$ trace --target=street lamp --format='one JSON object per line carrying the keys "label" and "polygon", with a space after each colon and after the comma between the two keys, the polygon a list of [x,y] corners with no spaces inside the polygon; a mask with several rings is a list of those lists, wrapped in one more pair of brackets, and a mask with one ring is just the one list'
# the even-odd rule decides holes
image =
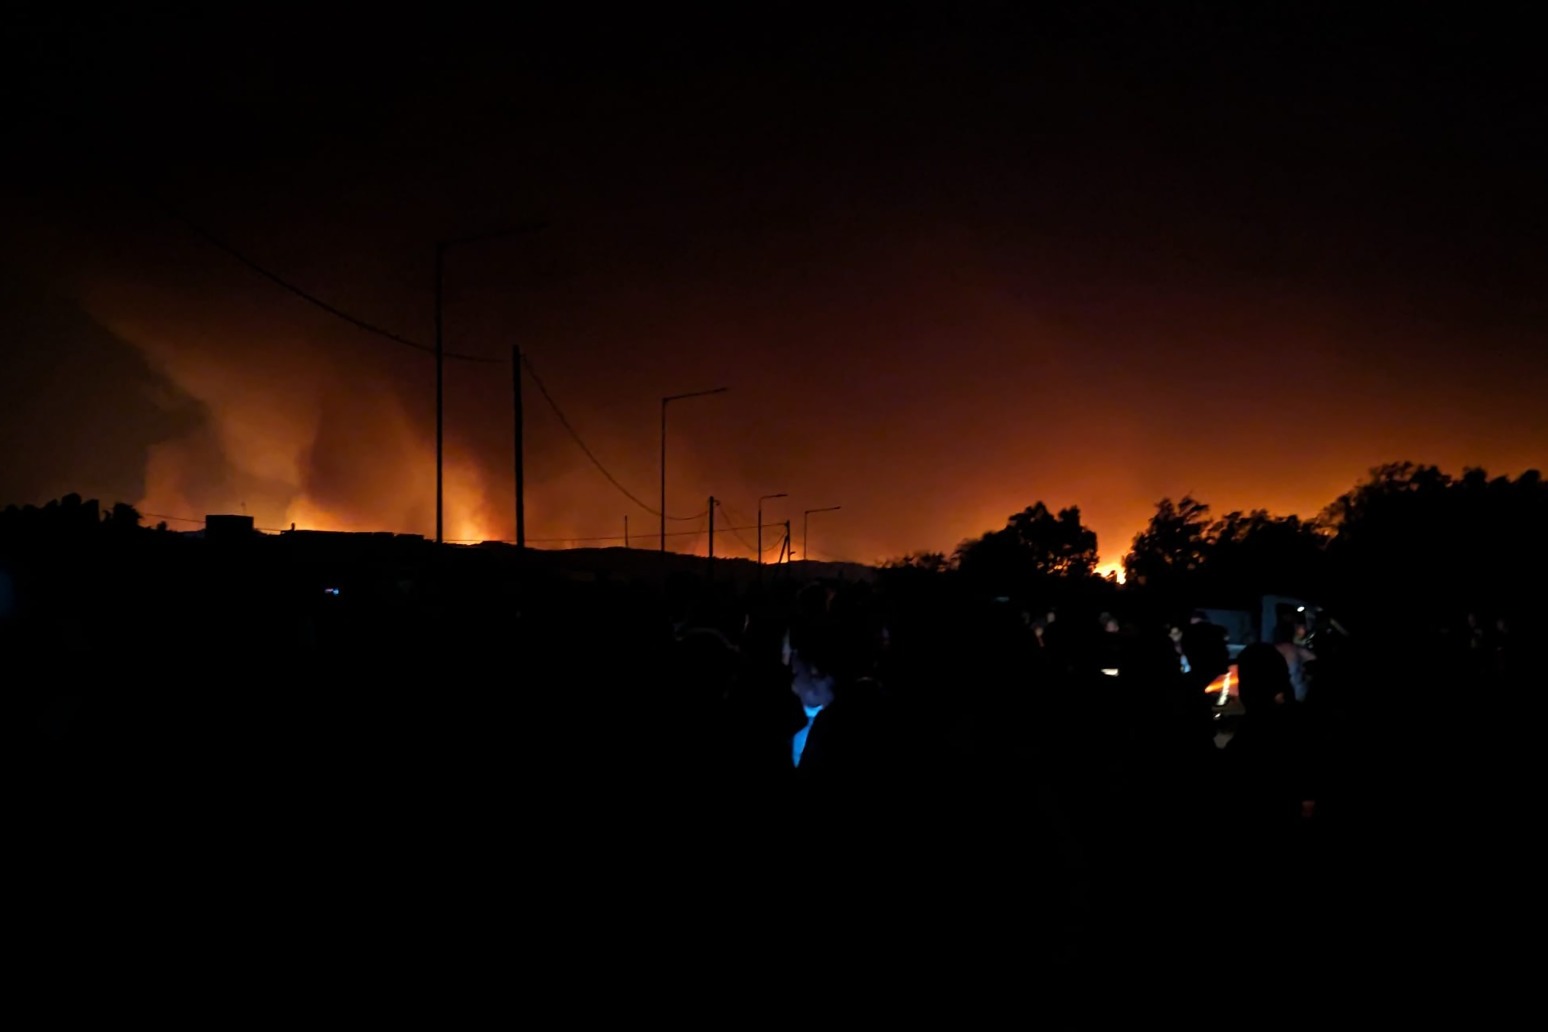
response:
{"label": "street lamp", "polygon": [[686,393],[662,397],[661,403],[660,521],[660,551],[665,554],[666,548],[666,446],[667,404],[672,401],[721,393],[725,392],[730,388],[723,386],[708,390]]}
{"label": "street lamp", "polygon": [[805,510],[803,516],[803,561],[809,560],[809,555],[807,549],[809,534],[809,516],[814,513],[840,510],[841,506],[835,506]]}
{"label": "street lamp", "polygon": [[763,565],[761,541],[761,532],[763,523],[762,514],[762,501],[789,497],[787,493],[778,493],[762,496],[758,500],[757,525],[757,565]]}
{"label": "street lamp", "polygon": [[436,378],[436,543],[443,544],[444,518],[444,363],[443,318],[444,255],[446,251],[457,245],[522,234],[543,228],[543,223],[529,222],[507,229],[443,240],[437,243],[435,255],[435,303],[434,307]]}

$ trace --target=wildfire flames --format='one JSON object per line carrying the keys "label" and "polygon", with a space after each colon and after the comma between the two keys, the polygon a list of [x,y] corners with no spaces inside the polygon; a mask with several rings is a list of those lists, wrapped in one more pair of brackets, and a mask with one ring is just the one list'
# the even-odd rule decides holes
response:
{"label": "wildfire flames", "polygon": [[[150,391],[150,403],[176,426],[144,448],[143,485],[134,503],[150,526],[165,520],[172,529],[191,529],[210,514],[249,514],[259,529],[435,534],[434,370],[427,356],[395,351],[275,301],[267,287],[231,286],[227,270],[183,269],[177,279],[104,273],[81,284],[81,302],[94,321],[145,359],[145,383],[119,383],[121,391]],[[452,542],[509,541],[516,536],[507,375],[459,367],[448,371],[444,537]],[[625,503],[550,425],[549,438],[528,452],[526,523],[529,544],[539,548],[616,547],[657,548],[657,518]],[[770,485],[738,483],[735,465],[721,456],[706,464],[693,433],[684,429],[674,441],[670,513],[701,511],[710,485],[725,504],[714,516],[714,553],[725,558],[754,558],[758,543],[755,496]],[[652,482],[654,447],[645,451],[648,472],[642,472],[640,450],[607,439],[620,430],[594,414],[585,432],[636,491]],[[666,545],[676,553],[707,555],[709,513],[668,523]],[[789,508],[765,512],[764,562],[777,561]],[[543,415],[529,411],[528,426],[543,434]],[[883,554],[868,541],[860,557]]]}
{"label": "wildfire flames", "polygon": [[[388,531],[434,535],[434,447],[412,436],[398,411],[387,421],[389,433],[377,424],[378,440],[343,461],[355,469],[341,478],[321,478],[321,436],[307,442],[282,426],[271,430],[240,429],[240,410],[216,410],[217,437],[226,472],[212,481],[204,475],[211,460],[209,441],[199,436],[163,443],[150,449],[141,512],[198,518],[212,512],[244,512],[253,516],[256,525],[267,530],[298,529],[341,531]],[[445,472],[445,535],[450,540],[471,541],[511,538],[512,531],[492,506],[483,472],[464,456],[448,454]]]}
{"label": "wildfire flames", "polygon": [[[245,513],[266,530],[303,529],[435,534],[433,424],[406,409],[406,386],[390,376],[347,364],[304,340],[256,325],[236,340],[207,341],[189,326],[163,324],[144,284],[98,289],[97,306],[102,322],[139,349],[166,380],[158,405],[190,414],[187,431],[149,447],[138,508],[152,524],[163,518],[197,521],[212,513]],[[445,472],[446,538],[471,541],[513,537],[510,502],[460,444],[448,437]],[[163,311],[188,307],[185,302],[161,306]]]}

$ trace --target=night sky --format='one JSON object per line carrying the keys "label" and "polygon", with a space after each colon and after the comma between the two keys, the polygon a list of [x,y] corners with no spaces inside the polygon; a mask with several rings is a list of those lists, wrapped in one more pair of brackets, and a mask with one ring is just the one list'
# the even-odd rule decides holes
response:
{"label": "night sky", "polygon": [[[903,5],[849,14],[800,5],[621,22],[601,8],[568,17],[329,25],[267,9],[158,21],[5,14],[7,136],[0,259],[0,501],[40,502],[68,491],[135,502],[159,515],[249,511],[260,525],[433,532],[433,359],[339,321],[264,280],[188,226],[193,224],[338,307],[416,341],[432,342],[434,242],[540,219],[540,232],[452,249],[446,262],[446,347],[503,360],[518,343],[596,456],[634,493],[656,504],[660,396],[725,385],[727,394],[672,405],[668,510],[692,516],[712,492],[750,522],[758,495],[788,491],[765,515],[800,522],[802,509],[843,505],[812,520],[812,555],[869,561],[918,549],[949,549],[1035,501],[1079,506],[1114,563],[1162,495],[1311,516],[1380,462],[1405,459],[1512,474],[1548,463],[1548,126],[1536,34],[1473,5],[1396,21],[1309,3],[1214,15],[1187,3],[1146,14],[1108,4],[1049,19],[1011,4]],[[447,376],[448,538],[513,537],[509,365],[450,362]],[[632,533],[654,548],[656,520],[604,481],[528,383],[528,535],[542,540]],[[728,536],[716,552],[747,554]]]}

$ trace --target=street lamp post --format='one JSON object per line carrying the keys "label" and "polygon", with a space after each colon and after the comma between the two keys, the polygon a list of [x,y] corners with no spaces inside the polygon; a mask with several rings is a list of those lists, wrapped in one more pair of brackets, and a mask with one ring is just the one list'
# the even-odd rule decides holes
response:
{"label": "street lamp post", "polygon": [[761,541],[761,532],[763,523],[762,514],[762,501],[789,497],[787,493],[777,493],[763,496],[758,499],[757,524],[757,562],[759,566],[763,565]]}
{"label": "street lamp post", "polygon": [[444,426],[444,370],[443,317],[444,251],[447,245],[438,242],[435,257],[435,299],[434,312],[435,334],[436,418],[436,543],[439,547],[443,542],[443,448]]}
{"label": "street lamp post", "polygon": [[814,513],[837,511],[843,507],[836,505],[834,506],[805,510],[803,516],[803,561],[809,560],[809,555],[807,549],[809,539],[809,516]]}
{"label": "street lamp post", "polygon": [[543,228],[543,223],[531,222],[507,229],[444,240],[437,243],[435,255],[435,301],[434,306],[436,385],[436,541],[439,546],[444,540],[444,359],[443,321],[444,256],[446,251],[457,245],[522,234]]}
{"label": "street lamp post", "polygon": [[667,396],[661,398],[660,514],[660,552],[666,553],[666,448],[667,404],[672,401],[721,393],[725,392],[730,388],[722,386],[713,389]]}

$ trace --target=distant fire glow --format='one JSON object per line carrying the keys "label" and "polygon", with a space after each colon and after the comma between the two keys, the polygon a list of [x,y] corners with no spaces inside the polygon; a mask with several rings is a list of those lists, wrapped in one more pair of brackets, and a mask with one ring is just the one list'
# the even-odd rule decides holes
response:
{"label": "distant fire glow", "polygon": [[[1367,465],[1389,459],[1415,442],[1351,426],[1348,448],[1293,457],[1294,477],[1234,436],[1196,470],[1197,442],[1169,437],[1171,422],[1147,414],[1171,395],[1148,377],[1127,386],[1086,443],[1021,452],[1007,412],[1022,412],[1024,379],[999,375],[941,405],[975,413],[973,420],[908,421],[895,406],[882,416],[843,392],[857,378],[849,368],[804,383],[809,402],[827,414],[820,422],[785,421],[786,397],[765,381],[727,367],[738,405],[685,407],[672,426],[669,512],[694,513],[711,493],[731,507],[716,520],[714,554],[752,559],[758,498],[775,485],[790,489],[764,516],[775,527],[795,513],[842,498],[846,517],[812,527],[813,557],[878,562],[916,551],[950,551],[1036,501],[1075,506],[1098,535],[1098,575],[1124,581],[1121,557],[1161,496],[1192,492],[1219,513],[1256,507],[1313,515],[1359,478]],[[95,321],[141,354],[158,377],[147,405],[167,412],[167,431],[144,442],[142,480],[127,497],[154,523],[165,517],[174,528],[217,512],[250,514],[259,529],[435,533],[433,369],[424,357],[381,345],[285,300],[241,269],[214,262],[190,243],[198,267],[113,269],[90,275],[83,302]],[[659,370],[610,351],[568,360],[557,345],[541,356],[549,382],[586,440],[613,474],[637,494],[651,494],[659,468],[659,399],[725,356],[686,331],[681,354]],[[658,547],[656,522],[602,478],[529,391],[526,525],[529,543],[538,548],[621,547],[643,548]],[[445,534],[450,541],[513,540],[515,530],[508,379],[459,365],[448,381]],[[1490,418],[1528,426],[1527,377],[1512,379],[1477,419],[1420,449],[1425,457],[1456,468],[1479,462],[1518,472],[1541,454],[1540,439],[1519,435],[1483,452],[1460,448],[1455,441],[1494,439]],[[996,341],[1035,339],[1045,360],[1076,377],[1081,356],[1101,351],[1063,342],[1023,309],[993,295],[970,313],[991,354]],[[951,303],[952,292],[890,252],[868,251],[863,257],[909,304],[927,314]],[[622,309],[597,306],[597,320],[571,329],[589,341],[625,340]],[[708,554],[708,526],[673,521],[666,546],[675,553]],[[1045,397],[1044,421],[1084,425],[1078,390]],[[1411,392],[1364,411],[1383,430],[1412,423],[1399,405]],[[874,462],[878,423],[886,424],[889,447],[917,460],[901,465]],[[831,330],[845,339],[865,339],[870,323],[845,316]],[[362,309],[391,311],[391,301],[360,287]],[[913,398],[905,363],[887,397]],[[1204,357],[1201,368],[1237,369],[1237,359]],[[782,554],[775,529],[764,529],[770,560]],[[318,285],[346,293],[347,283],[319,275]],[[908,501],[936,495],[950,504],[919,506]],[[940,261],[971,262],[974,255],[951,252]],[[600,375],[615,364],[629,375]],[[949,435],[927,428],[962,425]],[[983,461],[961,463],[966,449]]]}

